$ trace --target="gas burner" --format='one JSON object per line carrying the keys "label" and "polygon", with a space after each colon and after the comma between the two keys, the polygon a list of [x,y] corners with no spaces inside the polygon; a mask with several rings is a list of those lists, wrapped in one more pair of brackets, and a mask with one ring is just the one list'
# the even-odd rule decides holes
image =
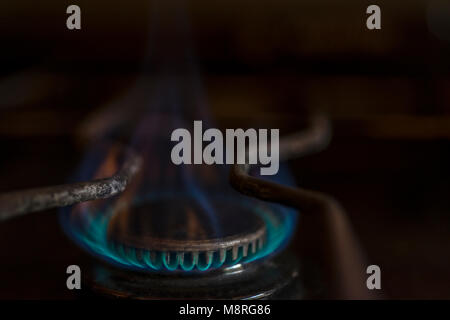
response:
{"label": "gas burner", "polygon": [[294,230],[296,215],[292,210],[278,206],[260,203],[239,197],[230,198],[219,195],[208,195],[207,204],[192,196],[169,192],[153,193],[134,202],[118,201],[109,207],[96,210],[84,208],[84,212],[75,210],[62,216],[66,230],[73,239],[101,259],[122,267],[139,271],[151,271],[161,273],[195,273],[227,268],[239,264],[247,264],[270,255],[282,249]]}
{"label": "gas burner", "polygon": [[[302,278],[298,262],[293,256],[287,253],[283,253],[277,257],[253,264],[237,264],[233,266],[207,273],[190,273],[168,274],[164,275],[146,272],[131,272],[127,270],[115,268],[110,265],[97,265],[87,280],[90,284],[91,292],[93,296],[134,299],[270,299],[299,299],[314,294],[309,286],[306,286]],[[316,290],[318,285],[314,284]]]}
{"label": "gas burner", "polygon": [[108,227],[108,239],[118,251],[133,252],[134,264],[145,265],[152,269],[173,271],[178,270],[183,271],[215,269],[249,261],[256,257],[263,249],[266,236],[266,227],[263,218],[257,210],[243,206],[237,206],[235,203],[216,197],[207,201],[211,208],[207,208],[194,198],[179,195],[170,197],[159,198],[136,205],[131,208],[125,205],[115,210]]}
{"label": "gas burner", "polygon": [[[107,296],[149,299],[154,298],[301,298],[305,292],[298,281],[299,271],[297,264],[282,251],[292,235],[296,224],[297,210],[304,214],[320,217],[332,241],[334,265],[340,266],[331,290],[342,298],[372,298],[365,285],[365,262],[345,212],[336,200],[326,194],[289,186],[285,181],[267,180],[251,175],[251,165],[234,165],[230,173],[230,182],[234,189],[249,197],[223,192],[225,185],[219,180],[214,180],[220,185],[204,187],[199,191],[193,181],[185,178],[183,187],[175,192],[176,183],[169,184],[169,188],[138,189],[139,182],[148,183],[153,181],[151,174],[146,180],[142,167],[142,157],[132,152],[119,162],[120,151],[112,147],[94,175],[107,175],[118,168],[117,174],[101,179],[67,185],[36,189],[0,196],[0,220],[38,210],[96,199],[101,199],[94,202],[84,203],[62,212],[61,222],[68,235],[81,246],[107,264],[98,266],[91,279],[93,291]],[[324,117],[316,117],[308,130],[283,138],[280,142],[280,161],[305,155],[323,148],[329,141],[329,124]],[[152,166],[152,173],[160,173],[158,166]],[[111,197],[123,191],[119,198],[103,199]],[[295,288],[294,292],[287,293],[291,288]],[[168,176],[177,177],[171,172]]]}

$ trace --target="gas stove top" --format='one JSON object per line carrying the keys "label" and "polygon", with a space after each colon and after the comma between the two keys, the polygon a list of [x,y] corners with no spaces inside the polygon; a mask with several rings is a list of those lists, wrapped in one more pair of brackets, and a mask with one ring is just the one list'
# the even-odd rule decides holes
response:
{"label": "gas stove top", "polygon": [[445,254],[448,244],[448,159],[449,120],[448,5],[443,1],[396,2],[357,6],[350,1],[340,3],[305,1],[262,2],[257,6],[248,4],[191,2],[177,4],[160,1],[131,1],[125,5],[111,5],[104,0],[64,7],[45,0],[37,11],[12,2],[0,10],[5,16],[0,31],[4,45],[0,83],[0,140],[2,148],[0,171],[0,298],[253,299],[307,299],[438,298],[447,297],[450,261]]}

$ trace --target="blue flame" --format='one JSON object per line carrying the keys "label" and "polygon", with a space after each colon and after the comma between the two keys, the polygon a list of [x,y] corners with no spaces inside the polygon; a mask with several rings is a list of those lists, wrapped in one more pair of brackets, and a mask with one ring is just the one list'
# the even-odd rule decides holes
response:
{"label": "blue flame", "polygon": [[[130,103],[127,99],[115,101],[116,104],[125,106],[133,112],[141,101],[148,101],[148,109],[133,125],[134,131],[128,145],[135,151],[143,155],[146,167],[139,187],[131,201],[135,203],[154,199],[169,198],[176,202],[180,195],[194,198],[203,211],[204,217],[213,228],[216,235],[220,237],[221,227],[215,221],[215,209],[211,202],[211,198],[219,194],[238,207],[245,207],[263,219],[266,225],[266,240],[263,248],[244,257],[242,252],[238,252],[238,257],[233,259],[231,254],[193,257],[182,262],[170,252],[149,252],[115,243],[108,238],[108,227],[112,217],[121,199],[112,199],[92,205],[83,204],[62,211],[60,216],[63,229],[76,243],[99,258],[122,267],[139,270],[160,271],[183,271],[188,272],[205,271],[263,259],[275,254],[284,248],[293,234],[297,221],[297,214],[294,210],[279,205],[264,203],[240,195],[227,184],[228,174],[227,166],[217,166],[214,170],[218,183],[212,184],[206,183],[197,175],[184,167],[174,167],[168,158],[172,147],[168,138],[173,129],[182,127],[196,119],[208,120],[210,117],[200,81],[192,45],[187,16],[179,2],[164,11],[152,10],[150,36],[156,40],[164,24],[163,20],[171,17],[172,41],[163,41],[157,45],[149,41],[149,51],[143,64],[143,68],[155,72],[155,84],[149,80],[148,74],[144,74],[136,80],[135,86],[129,92],[131,96],[137,92],[146,98],[140,99],[138,103]],[[94,176],[108,151],[113,143],[102,144],[106,140],[121,135],[120,126],[111,128],[100,137],[83,162],[79,175],[74,180],[78,181],[91,180]],[[269,179],[280,183],[293,185],[292,178],[286,167],[280,166],[279,173]],[[171,45],[180,43],[180,50],[173,50]],[[161,7],[168,2],[160,2]]]}
{"label": "blue flame", "polygon": [[[258,201],[236,195],[231,198],[227,197],[226,201],[234,201],[238,207],[249,209],[264,221],[266,228],[266,240],[263,248],[255,252],[244,257],[242,250],[239,250],[237,258],[232,258],[231,251],[220,257],[218,252],[208,256],[204,255],[194,259],[186,257],[183,262],[179,261],[176,253],[166,252],[153,252],[125,246],[119,243],[115,243],[108,238],[108,228],[110,220],[117,208],[111,206],[97,210],[86,209],[82,211],[71,210],[64,210],[60,215],[62,225],[65,231],[75,242],[95,256],[110,263],[126,268],[137,270],[143,270],[164,272],[179,271],[191,272],[206,271],[235,265],[248,263],[269,257],[277,253],[287,245],[295,229],[297,218],[296,211],[280,205],[262,203]],[[165,198],[176,200],[182,195],[171,192],[154,192],[149,195],[134,201],[136,205],[139,201],[150,201]]]}

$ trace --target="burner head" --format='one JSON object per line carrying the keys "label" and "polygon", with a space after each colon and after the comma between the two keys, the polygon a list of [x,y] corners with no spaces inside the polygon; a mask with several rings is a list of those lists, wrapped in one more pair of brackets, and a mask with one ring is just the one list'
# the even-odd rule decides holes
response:
{"label": "burner head", "polygon": [[110,243],[118,251],[128,252],[137,260],[153,269],[165,269],[170,271],[181,270],[187,271],[196,270],[204,271],[233,265],[243,260],[249,260],[263,249],[266,236],[266,228],[264,220],[250,208],[238,206],[234,203],[218,198],[212,198],[206,205],[191,197],[178,197],[175,202],[173,198],[159,198],[129,207],[123,206],[115,210],[108,227],[108,238]]}
{"label": "burner head", "polygon": [[249,264],[273,255],[285,247],[293,232],[296,224],[296,212],[282,206],[263,203],[240,197],[219,195],[215,193],[208,193],[203,196],[167,191],[161,191],[135,197],[131,201],[126,197],[122,197],[113,202],[84,204],[62,213],[61,222],[67,234],[81,246],[100,259],[121,267],[138,271],[148,271],[162,273],[196,273],[222,269],[239,264]]}

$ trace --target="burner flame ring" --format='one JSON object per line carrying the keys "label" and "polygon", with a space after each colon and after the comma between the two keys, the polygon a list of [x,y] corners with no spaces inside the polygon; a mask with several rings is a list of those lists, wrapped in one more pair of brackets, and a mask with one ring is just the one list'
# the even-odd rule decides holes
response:
{"label": "burner flame ring", "polygon": [[[139,271],[148,271],[161,273],[170,272],[191,272],[195,273],[227,268],[239,264],[247,264],[273,255],[280,251],[287,243],[295,228],[296,213],[291,210],[281,206],[267,204],[240,197],[226,197],[221,195],[213,196],[209,199],[219,201],[220,207],[224,207],[229,203],[231,215],[235,212],[239,215],[243,210],[247,211],[248,215],[254,218],[250,224],[254,228],[241,230],[237,232],[206,237],[201,239],[189,238],[193,246],[186,246],[186,239],[180,242],[180,237],[159,237],[135,238],[129,236],[135,233],[121,233],[113,229],[116,224],[114,220],[120,218],[120,207],[125,208],[126,204],[119,199],[115,204],[110,203],[107,207],[102,209],[83,206],[77,206],[73,210],[64,212],[61,216],[62,225],[65,231],[76,243],[101,260],[111,263],[119,267]],[[162,191],[133,200],[131,208],[135,208],[144,203],[159,201],[163,199],[170,199],[171,203],[179,203],[185,195],[168,191]],[[162,229],[177,230],[171,227]],[[237,221],[248,221],[241,218]]]}
{"label": "burner flame ring", "polygon": [[[180,203],[187,202],[186,197],[179,197],[176,205],[172,199],[163,202],[166,209],[169,205],[176,206],[176,210],[167,210],[161,215],[155,208],[160,200],[135,204],[131,210],[126,203],[115,209],[108,228],[108,237],[113,249],[132,264],[139,265],[143,263],[152,269],[158,269],[191,271],[195,269],[202,271],[236,264],[242,260],[249,259],[263,249],[266,237],[266,228],[264,220],[251,210],[233,207],[234,211],[228,210],[220,210],[227,204],[221,203],[216,203],[216,210],[213,221],[209,221],[208,217],[192,215],[192,211],[183,212]],[[180,235],[175,232],[180,225],[185,229]],[[214,230],[214,223],[221,227],[219,231]],[[224,230],[225,226],[229,228],[232,223],[231,230]],[[247,220],[239,222],[239,218]],[[164,227],[168,230],[161,232]],[[220,231],[220,236],[216,233]]]}

